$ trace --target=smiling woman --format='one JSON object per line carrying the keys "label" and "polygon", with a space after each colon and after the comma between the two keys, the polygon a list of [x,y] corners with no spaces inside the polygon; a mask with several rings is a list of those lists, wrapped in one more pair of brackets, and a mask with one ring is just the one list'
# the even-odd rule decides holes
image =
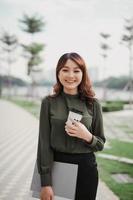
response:
{"label": "smiling woman", "polygon": [[[54,200],[54,193],[52,185],[52,179],[51,175],[53,162],[56,161],[67,163],[78,164],[78,169],[77,182],[75,194],[75,200],[95,200],[96,196],[97,189],[98,183],[98,176],[97,165],[95,156],[94,152],[99,151],[103,149],[105,140],[103,128],[102,114],[100,105],[97,99],[95,99],[90,80],[88,76],[85,63],[82,57],[79,54],[71,52],[73,53],[67,53],[61,56],[57,64],[56,71],[56,76],[57,82],[54,86],[54,94],[44,98],[42,102],[41,110],[40,115],[40,125],[39,132],[38,149],[37,158],[38,170],[40,174],[42,187],[41,192],[41,200],[45,200],[47,199]],[[81,113],[81,121],[74,121],[77,119],[74,117],[72,123],[68,123],[68,116],[72,111],[75,116],[77,116],[77,114]]]}
{"label": "smiling woman", "polygon": [[[73,87],[74,90],[71,92],[78,93],[82,98],[86,99],[85,98],[89,100],[89,104],[92,101],[95,94],[93,90],[92,91],[92,87],[90,79],[88,75],[86,65],[84,61],[80,55],[76,53],[67,53],[60,57],[60,58],[57,64],[56,71],[56,76],[57,82],[54,87],[54,90],[55,96],[59,94],[62,91],[66,90],[66,88],[62,83],[62,81],[68,85],[71,87],[70,84],[70,82],[74,84],[75,88]],[[69,89],[69,91],[68,94],[70,91]]]}

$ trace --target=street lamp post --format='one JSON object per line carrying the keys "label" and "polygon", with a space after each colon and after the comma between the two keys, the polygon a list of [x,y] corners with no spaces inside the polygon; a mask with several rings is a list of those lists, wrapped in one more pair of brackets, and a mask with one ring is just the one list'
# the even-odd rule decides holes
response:
{"label": "street lamp post", "polygon": [[127,48],[128,48],[129,54],[129,79],[127,84],[126,87],[129,91],[129,102],[130,108],[132,108],[133,102],[133,75],[132,66],[133,68],[132,63],[132,53],[133,37],[133,19],[127,19],[125,20],[126,22],[125,28],[126,32],[122,37],[122,42],[124,42],[125,43]]}
{"label": "street lamp post", "polygon": [[102,54],[101,54],[103,58],[104,65],[103,70],[103,76],[104,74],[103,79],[103,100],[106,101],[107,97],[107,81],[105,80],[106,78],[107,62],[107,58],[108,56],[107,52],[110,48],[108,44],[107,45],[107,40],[110,36],[110,34],[102,33],[100,33],[101,38],[102,36],[103,41],[100,46],[102,50]]}

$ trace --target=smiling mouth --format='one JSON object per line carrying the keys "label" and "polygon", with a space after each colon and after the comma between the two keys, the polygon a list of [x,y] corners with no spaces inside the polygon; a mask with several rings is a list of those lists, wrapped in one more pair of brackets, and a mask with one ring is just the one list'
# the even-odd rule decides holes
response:
{"label": "smiling mouth", "polygon": [[72,81],[64,80],[68,83],[74,83],[76,81]]}

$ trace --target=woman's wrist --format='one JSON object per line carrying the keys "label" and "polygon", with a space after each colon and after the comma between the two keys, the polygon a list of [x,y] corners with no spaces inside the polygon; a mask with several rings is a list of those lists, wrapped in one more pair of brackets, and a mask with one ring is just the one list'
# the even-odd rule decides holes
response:
{"label": "woman's wrist", "polygon": [[93,135],[88,131],[90,133],[86,133],[84,140],[89,143],[91,143],[93,138]]}

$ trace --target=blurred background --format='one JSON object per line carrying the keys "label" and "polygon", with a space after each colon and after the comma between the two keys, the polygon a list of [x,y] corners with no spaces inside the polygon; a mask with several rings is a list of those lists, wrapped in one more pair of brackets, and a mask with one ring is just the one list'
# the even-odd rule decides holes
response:
{"label": "blurred background", "polygon": [[[55,70],[57,62],[60,56],[67,52],[77,52],[84,58],[92,84],[96,94],[101,103],[103,112],[105,131],[107,142],[105,146],[105,150],[97,155],[100,171],[100,178],[119,200],[129,200],[133,199],[133,171],[132,167],[133,161],[132,149],[133,137],[133,53],[132,49],[133,43],[133,0],[37,0],[18,0],[1,0],[0,3],[0,99],[0,114],[3,126],[7,126],[8,113],[6,109],[11,106],[19,105],[38,119],[39,115],[41,99],[46,95],[52,92],[52,88],[55,82]],[[7,138],[10,140],[9,130],[1,129],[2,142],[6,147]],[[8,196],[0,196],[0,200],[8,198]],[[18,107],[13,107],[13,113]],[[20,113],[17,109],[15,113]],[[17,133],[13,130],[13,135]],[[115,200],[115,196],[110,199]],[[16,119],[15,123],[20,120]],[[13,195],[12,199],[15,199]]]}
{"label": "blurred background", "polygon": [[[127,0],[123,1],[115,0],[108,1],[104,0],[100,1],[96,0],[93,1],[89,0],[40,0],[32,2],[33,1],[28,1],[1,0],[0,5],[1,12],[0,13],[0,69],[1,91],[4,95],[25,95],[42,96],[45,94],[44,89],[45,86],[50,87],[55,83],[55,67],[60,56],[64,53],[73,51],[79,53],[85,59],[89,73],[99,98],[130,100],[128,99],[131,94],[132,71],[132,45],[133,19],[132,14],[133,8],[133,4],[131,0]],[[27,88],[31,83],[39,87],[27,92]],[[104,90],[108,87],[108,92]]]}

